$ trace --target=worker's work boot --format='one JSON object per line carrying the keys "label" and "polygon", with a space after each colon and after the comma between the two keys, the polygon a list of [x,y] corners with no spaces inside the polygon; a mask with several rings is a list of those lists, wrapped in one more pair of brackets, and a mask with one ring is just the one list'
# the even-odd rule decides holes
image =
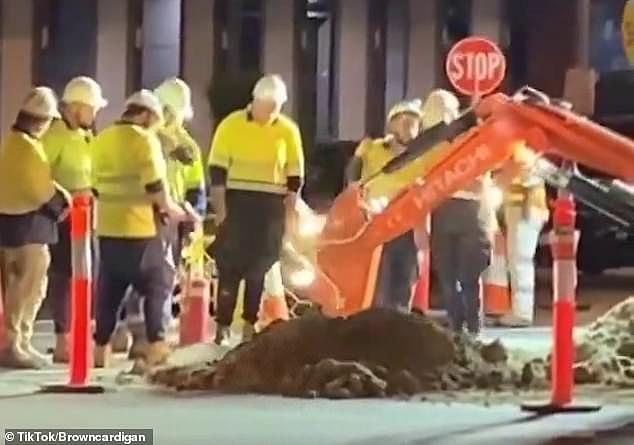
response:
{"label": "worker's work boot", "polygon": [[110,344],[100,346],[102,345],[95,345],[94,358],[94,368],[106,368],[110,367],[112,356],[112,349]]}
{"label": "worker's work boot", "polygon": [[134,360],[145,357],[149,344],[145,336],[138,336],[134,335],[133,338],[132,344],[129,351],[128,356],[129,359]]}
{"label": "worker's work boot", "polygon": [[253,338],[256,332],[254,324],[253,324],[249,322],[245,321],[242,330],[242,343],[248,342],[249,341]]}
{"label": "worker's work boot", "polygon": [[66,334],[56,334],[56,341],[55,346],[52,357],[53,363],[69,363],[69,350],[68,339]]}
{"label": "worker's work boot", "polygon": [[231,328],[230,326],[226,326],[218,325],[216,329],[215,342],[218,345],[226,345],[228,342],[231,335]]}
{"label": "worker's work boot", "polygon": [[41,369],[41,366],[17,344],[12,344],[0,353],[0,367],[15,369]]}
{"label": "worker's work boot", "polygon": [[150,368],[155,367],[164,364],[169,356],[171,352],[169,345],[164,341],[156,341],[148,344],[145,355],[145,361],[149,369]]}
{"label": "worker's work boot", "polygon": [[504,327],[515,328],[524,328],[532,326],[532,321],[517,316],[511,313],[504,314],[499,320],[499,325]]}
{"label": "worker's work boot", "polygon": [[45,355],[39,351],[30,343],[23,343],[21,348],[33,361],[36,365],[38,369],[45,368],[51,366],[51,362],[48,356]]}
{"label": "worker's work boot", "polygon": [[112,353],[127,353],[130,347],[131,340],[131,336],[127,326],[123,323],[120,323],[116,328],[114,332],[111,340],[112,348]]}

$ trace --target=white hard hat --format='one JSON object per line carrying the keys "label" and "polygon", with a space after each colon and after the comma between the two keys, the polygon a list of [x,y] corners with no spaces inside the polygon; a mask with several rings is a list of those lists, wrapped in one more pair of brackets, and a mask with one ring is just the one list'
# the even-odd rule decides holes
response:
{"label": "white hard hat", "polygon": [[77,102],[91,106],[97,110],[106,107],[109,102],[103,97],[101,87],[96,81],[89,77],[83,76],[78,76],[69,81],[64,90],[62,101],[68,103]]}
{"label": "white hard hat", "polygon": [[189,120],[193,118],[193,112],[190,87],[181,79],[175,77],[166,80],[154,90],[155,95],[157,96],[164,106],[169,108],[172,113],[176,115],[179,119]]}
{"label": "white hard hat", "polygon": [[429,94],[422,108],[423,118],[423,127],[428,128],[443,122],[448,123],[457,118],[459,114],[460,103],[456,96],[452,93],[443,89],[436,89]]}
{"label": "white hard hat", "polygon": [[280,75],[275,74],[264,76],[258,80],[253,90],[253,99],[272,100],[281,105],[285,103],[288,99],[286,86]]}
{"label": "white hard hat", "polygon": [[405,113],[413,115],[419,119],[422,118],[422,104],[420,100],[404,100],[394,104],[388,113],[387,118],[388,122],[398,115]]}
{"label": "white hard hat", "polygon": [[163,109],[162,105],[160,101],[157,97],[152,91],[145,89],[141,89],[130,96],[127,100],[125,104],[126,108],[132,105],[143,107],[151,111],[157,115],[161,121],[163,118]]}
{"label": "white hard hat", "polygon": [[56,95],[51,88],[40,86],[32,89],[25,99],[20,109],[20,111],[35,117],[47,119],[55,118],[59,118],[58,103]]}

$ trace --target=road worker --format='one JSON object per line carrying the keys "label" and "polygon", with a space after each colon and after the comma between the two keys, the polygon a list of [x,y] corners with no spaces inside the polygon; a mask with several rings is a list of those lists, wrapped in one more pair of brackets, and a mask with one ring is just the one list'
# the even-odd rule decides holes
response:
{"label": "road worker", "polygon": [[[534,257],[537,247],[541,231],[549,216],[545,185],[542,179],[532,174],[531,169],[536,156],[533,152],[523,145],[515,152],[512,163],[507,171],[502,170],[496,178],[504,190],[503,209],[503,230],[505,235],[507,260],[511,291],[511,305],[510,312],[502,316],[499,321],[501,325],[509,327],[526,327],[532,325],[534,317],[535,283]],[[508,180],[508,175],[513,175],[512,180]]]}
{"label": "road worker", "polygon": [[219,225],[215,242],[211,245],[219,276],[218,305],[215,315],[217,323],[216,343],[221,344],[229,337],[240,281],[246,281],[242,341],[248,341],[254,334],[263,291],[264,275],[280,257],[287,211],[293,213],[304,176],[304,157],[300,132],[296,124],[280,111],[287,98],[287,91],[283,80],[278,75],[267,75],[258,80],[253,90],[253,100],[246,108],[232,113],[220,123],[213,138],[209,160],[209,171],[211,182],[211,200]]}
{"label": "road worker", "polygon": [[[71,80],[65,87],[60,108],[62,118],[54,120],[42,140],[43,146],[52,170],[53,179],[73,195],[91,194],[91,165],[90,142],[93,136],[92,129],[98,111],[106,106],[107,102],[103,97],[101,88],[97,82],[88,77],[80,76]],[[50,246],[51,262],[47,296],[51,301],[56,341],[53,356],[53,362],[68,362],[68,346],[67,342],[71,275],[71,255],[70,222],[68,218],[59,224],[59,242]]]}
{"label": "road worker", "polygon": [[55,182],[40,140],[49,127],[53,118],[59,118],[57,99],[52,90],[46,87],[37,87],[32,90],[24,101],[13,126],[5,139],[0,155],[0,256],[2,260],[2,270],[6,273],[5,318],[9,346],[2,353],[0,365],[17,368],[39,368],[49,364],[48,358],[35,349],[31,344],[36,316],[46,293],[47,283],[47,272],[50,262],[49,245],[58,242],[58,230],[57,223],[67,216],[70,204],[70,195]]}
{"label": "road worker", "polygon": [[[480,309],[480,276],[488,265],[489,261],[492,227],[495,215],[489,208],[485,196],[492,185],[490,175],[484,175],[476,180],[470,187],[455,193],[432,213],[431,244],[432,263],[447,310],[452,329],[459,333],[464,333],[465,327],[469,334],[477,336],[481,330]],[[458,117],[459,111],[459,102],[453,94],[444,90],[435,90],[428,97],[423,108],[423,128],[427,129],[443,121],[447,123]]]}
{"label": "road worker", "polygon": [[97,234],[99,238],[100,262],[96,308],[95,367],[108,367],[111,352],[110,341],[117,319],[117,312],[129,286],[144,297],[144,316],[148,346],[145,352],[146,363],[150,367],[162,363],[169,353],[169,348],[165,340],[166,321],[164,315],[164,308],[171,294],[174,280],[174,267],[166,252],[168,246],[161,232],[167,223],[184,221],[194,216],[171,199],[167,190],[166,167],[156,129],[163,122],[163,107],[152,91],[142,90],[128,98],[121,120],[102,131],[93,141],[93,186],[97,201]]}
{"label": "road worker", "polygon": [[[180,78],[169,78],[160,84],[154,92],[163,107],[164,123],[157,129],[167,167],[167,179],[171,198],[178,203],[189,203],[197,212],[202,219],[205,215],[206,209],[205,179],[200,148],[185,127],[185,123],[193,118],[193,112],[190,87]],[[127,329],[131,332],[133,341],[130,351],[131,358],[137,357],[145,346],[143,322],[140,297],[133,292],[126,298],[125,314],[128,318],[127,323],[120,323],[115,336],[122,349],[127,349]],[[180,263],[182,243],[191,230],[190,224],[181,223],[168,228],[165,232],[170,244],[173,261],[177,269]],[[166,317],[171,320],[172,314],[171,303],[166,308]]]}
{"label": "road worker", "polygon": [[[420,100],[398,102],[390,110],[387,116],[387,137],[374,140],[366,139],[361,142],[347,168],[347,178],[349,182],[364,181],[378,173],[383,166],[406,149],[406,145],[420,133],[422,113]],[[418,268],[417,261],[417,251],[413,231],[409,231],[384,245],[378,275],[374,301],[376,307],[385,307],[404,312],[410,311],[412,287],[417,277]],[[373,201],[380,200],[388,201],[399,191],[411,183],[421,175],[420,162],[415,162],[392,174],[378,176],[367,185],[366,195],[372,208]]]}

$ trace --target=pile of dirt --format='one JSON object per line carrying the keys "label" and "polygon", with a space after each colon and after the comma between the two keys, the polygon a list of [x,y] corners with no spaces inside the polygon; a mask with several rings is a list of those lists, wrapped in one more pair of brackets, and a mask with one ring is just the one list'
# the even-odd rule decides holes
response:
{"label": "pile of dirt", "polygon": [[[610,386],[621,388],[634,388],[634,297],[630,297],[612,308],[594,322],[580,330],[575,340],[574,382],[579,385],[594,384]],[[531,387],[540,388],[547,387],[551,379],[551,365],[552,355],[546,357],[534,359],[524,365],[522,373],[525,380],[530,382]]]}
{"label": "pile of dirt", "polygon": [[455,336],[422,314],[407,315],[383,309],[371,309],[345,319],[341,318],[333,319],[314,314],[274,324],[248,342],[229,352],[217,362],[208,361],[184,366],[175,366],[155,371],[151,377],[151,382],[181,390],[208,390],[229,393],[251,393],[280,394],[297,397],[320,397],[335,398],[408,396],[431,391],[467,389],[475,388],[496,390],[531,386],[522,373],[522,366],[511,366],[506,349],[498,342],[487,345],[463,336]]}
{"label": "pile of dirt", "polygon": [[575,382],[581,384],[598,383],[625,388],[634,388],[634,296],[615,306],[583,330],[576,343],[575,376]]}

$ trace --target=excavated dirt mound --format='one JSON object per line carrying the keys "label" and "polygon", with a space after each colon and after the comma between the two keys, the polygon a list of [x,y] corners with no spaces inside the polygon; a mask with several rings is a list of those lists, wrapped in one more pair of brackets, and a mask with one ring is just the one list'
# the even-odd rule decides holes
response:
{"label": "excavated dirt mound", "polygon": [[[312,313],[299,318],[274,324],[248,342],[229,352],[217,362],[207,361],[157,370],[150,377],[153,383],[181,390],[206,390],[219,392],[280,394],[297,397],[320,397],[335,398],[409,396],[426,392],[466,390],[511,391],[548,388],[550,376],[550,356],[529,360],[514,351],[509,351],[498,341],[485,345],[466,336],[456,336],[421,314],[406,315],[379,309],[372,309],[345,319],[331,319]],[[615,307],[582,331],[577,340],[575,374],[576,384],[601,384],[634,389],[634,297]]]}
{"label": "excavated dirt mound", "polygon": [[578,339],[576,350],[575,379],[577,383],[601,383],[626,388],[634,388],[634,296],[615,306],[585,329]]}
{"label": "excavated dirt mound", "polygon": [[512,370],[507,364],[507,353],[500,343],[485,345],[465,337],[456,337],[426,317],[418,314],[406,315],[387,310],[371,309],[345,319],[331,319],[314,314],[272,325],[249,342],[228,353],[219,361],[172,367],[156,371],[150,378],[154,383],[182,390],[209,390],[234,393],[273,393],[299,397],[324,397],[333,398],[406,396],[428,391],[467,388],[499,388],[522,385],[520,372]]}
{"label": "excavated dirt mound", "polygon": [[[634,388],[634,296],[615,306],[591,324],[583,328],[575,340],[575,353],[574,376],[575,383],[581,385],[587,384],[611,386],[619,388]],[[547,357],[535,359],[525,364],[522,371],[525,380],[530,381],[532,387],[541,388],[549,385],[551,368],[551,355]]]}

